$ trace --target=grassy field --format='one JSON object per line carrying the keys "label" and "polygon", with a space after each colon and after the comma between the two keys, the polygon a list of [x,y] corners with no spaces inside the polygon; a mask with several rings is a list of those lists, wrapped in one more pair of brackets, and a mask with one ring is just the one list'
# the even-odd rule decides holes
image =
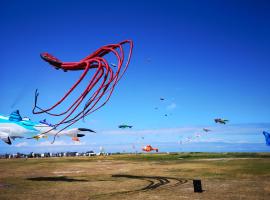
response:
{"label": "grassy field", "polygon": [[[81,199],[176,199],[244,199],[261,200],[270,199],[270,153],[225,153],[221,154],[199,153],[183,153],[179,154],[158,154],[118,155],[103,157],[53,158],[25,159],[4,159],[0,160],[0,199],[25,199],[61,199]],[[204,192],[201,193],[194,193],[192,179],[201,179]]]}

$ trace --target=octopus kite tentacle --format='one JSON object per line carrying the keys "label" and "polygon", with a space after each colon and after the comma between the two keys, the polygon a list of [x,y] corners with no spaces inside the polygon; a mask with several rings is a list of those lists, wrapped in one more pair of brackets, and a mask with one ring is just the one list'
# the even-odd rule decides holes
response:
{"label": "octopus kite tentacle", "polygon": [[[126,71],[130,62],[133,46],[133,42],[130,40],[125,40],[117,44],[112,44],[104,46],[98,49],[94,52],[83,59],[77,62],[63,62],[55,57],[48,53],[42,53],[41,58],[57,69],[61,69],[65,71],[73,71],[84,70],[80,77],[60,100],[50,107],[46,109],[44,109],[37,105],[38,97],[39,93],[36,89],[34,107],[32,111],[34,115],[37,114],[46,113],[53,116],[65,116],[63,120],[54,125],[54,129],[59,126],[65,124],[69,124],[62,128],[59,132],[65,129],[83,118],[88,115],[104,106],[110,98],[116,85]],[[73,104],[64,110],[59,113],[52,113],[53,110],[64,102],[67,98],[82,81],[86,76],[91,69],[95,69],[96,70],[94,74],[88,84],[86,88],[81,94],[73,103]],[[113,69],[106,58],[103,57],[109,54],[114,55],[117,60],[116,70]],[[93,89],[94,87],[98,87],[97,88],[90,97],[89,97],[82,110],[75,114],[75,112]],[[127,58],[125,58],[124,50],[123,46],[127,44],[129,45],[129,49]],[[106,93],[107,95],[105,99],[99,106],[98,103]]]}

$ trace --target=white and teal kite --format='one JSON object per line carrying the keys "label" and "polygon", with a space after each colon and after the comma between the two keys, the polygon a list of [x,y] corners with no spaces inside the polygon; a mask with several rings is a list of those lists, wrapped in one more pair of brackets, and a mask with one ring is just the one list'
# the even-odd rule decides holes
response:
{"label": "white and teal kite", "polygon": [[47,123],[46,120],[45,120],[38,122],[34,122],[32,121],[28,118],[22,118],[19,113],[19,110],[17,110],[13,112],[8,116],[4,116],[0,115],[0,139],[1,139],[6,143],[10,145],[12,144],[11,139],[15,140],[17,138],[38,139],[37,140],[41,138],[45,138],[50,135],[54,135],[63,136],[63,135],[72,137],[72,140],[77,141],[79,141],[78,137],[82,137],[85,136],[84,132],[94,132],[93,130],[85,128],[75,128],[67,130],[62,131],[60,132],[54,128],[51,124]]}

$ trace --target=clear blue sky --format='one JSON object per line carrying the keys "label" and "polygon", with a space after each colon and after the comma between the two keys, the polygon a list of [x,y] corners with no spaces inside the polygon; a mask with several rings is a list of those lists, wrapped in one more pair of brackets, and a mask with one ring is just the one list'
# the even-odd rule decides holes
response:
{"label": "clear blue sky", "polygon": [[[20,109],[21,114],[29,117],[35,121],[46,118],[54,123],[55,119],[39,115],[32,115],[31,111],[33,105],[35,88],[39,88],[40,94],[40,104],[46,107],[57,101],[79,77],[79,72],[71,72],[65,73],[53,69],[39,57],[39,53],[47,51],[65,61],[77,61],[103,45],[129,39],[134,40],[134,52],[129,69],[117,86],[109,103],[103,108],[87,118],[85,122],[80,122],[75,126],[92,128],[105,135],[104,137],[90,136],[85,139],[87,145],[94,140],[100,145],[109,144],[112,138],[119,138],[119,134],[106,136],[106,130],[117,130],[118,124],[125,123],[134,125],[134,133],[146,130],[165,130],[183,127],[195,127],[214,126],[213,118],[220,117],[228,118],[231,124],[252,125],[258,128],[257,142],[263,142],[261,130],[270,130],[270,77],[270,1],[145,1],[54,1],[50,0],[42,1],[5,1],[1,0],[0,15],[1,30],[0,34],[1,82],[0,92],[1,98],[0,113],[6,115],[15,109]],[[156,140],[150,139],[144,143],[161,142],[167,139],[159,132]],[[240,134],[234,141],[242,141],[244,136]],[[160,102],[159,97],[164,97],[165,101]],[[2,152],[6,147],[1,143]],[[174,140],[179,140],[180,136],[176,136]],[[254,141],[255,136],[247,142]],[[124,140],[123,143],[132,141]]]}

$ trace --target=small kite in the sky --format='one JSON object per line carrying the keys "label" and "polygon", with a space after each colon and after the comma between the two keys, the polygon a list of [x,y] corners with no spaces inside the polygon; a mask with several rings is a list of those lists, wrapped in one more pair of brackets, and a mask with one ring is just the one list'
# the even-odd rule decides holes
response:
{"label": "small kite in the sky", "polygon": [[265,131],[263,131],[263,133],[265,137],[266,145],[270,146],[270,133],[269,133]]}
{"label": "small kite in the sky", "polygon": [[110,64],[114,67],[117,67],[117,65],[113,63]]}
{"label": "small kite in the sky", "polygon": [[117,127],[123,129],[127,128],[131,128],[134,127],[129,125],[123,124],[121,125],[120,125]]}
{"label": "small kite in the sky", "polygon": [[204,129],[203,127],[203,131],[208,132],[212,130],[205,128]]}
{"label": "small kite in the sky", "polygon": [[213,120],[217,123],[223,124],[226,124],[229,120],[218,118],[217,118]]}
{"label": "small kite in the sky", "polygon": [[142,148],[142,150],[148,152],[156,150],[154,151],[158,152],[158,148],[154,148],[150,145],[146,145],[146,146]]}
{"label": "small kite in the sky", "polygon": [[165,100],[165,99],[161,97],[160,99],[161,101]]}

